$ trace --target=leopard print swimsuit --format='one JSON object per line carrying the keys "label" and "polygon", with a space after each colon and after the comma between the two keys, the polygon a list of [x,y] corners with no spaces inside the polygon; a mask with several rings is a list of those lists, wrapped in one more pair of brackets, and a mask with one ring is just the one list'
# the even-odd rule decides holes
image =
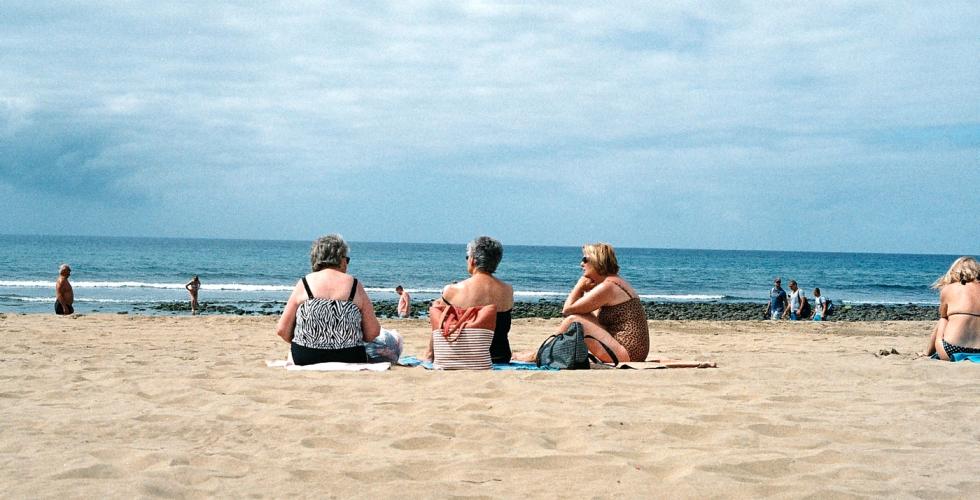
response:
{"label": "leopard print swimsuit", "polygon": [[618,341],[629,353],[631,359],[619,361],[644,361],[649,353],[649,328],[645,311],[639,297],[634,297],[621,285],[613,281],[618,286],[632,298],[617,305],[602,307],[599,312],[598,319],[612,337]]}

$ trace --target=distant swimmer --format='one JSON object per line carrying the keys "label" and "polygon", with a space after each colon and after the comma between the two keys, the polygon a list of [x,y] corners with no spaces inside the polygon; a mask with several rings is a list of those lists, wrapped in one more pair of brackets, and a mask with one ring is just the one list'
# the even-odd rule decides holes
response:
{"label": "distant swimmer", "polygon": [[69,277],[71,273],[71,268],[66,264],[61,264],[59,272],[59,276],[55,285],[56,300],[55,307],[55,313],[59,315],[68,315],[74,313],[73,304],[74,299],[72,286],[69,281]]}
{"label": "distant swimmer", "polygon": [[184,286],[188,291],[190,296],[190,300],[191,310],[192,314],[197,314],[199,309],[198,298],[198,293],[201,286],[201,283],[198,275],[194,275],[192,279]]}
{"label": "distant swimmer", "polygon": [[411,312],[411,298],[407,291],[399,284],[394,291],[400,296],[397,308],[397,315],[401,318],[406,318],[410,316]]}

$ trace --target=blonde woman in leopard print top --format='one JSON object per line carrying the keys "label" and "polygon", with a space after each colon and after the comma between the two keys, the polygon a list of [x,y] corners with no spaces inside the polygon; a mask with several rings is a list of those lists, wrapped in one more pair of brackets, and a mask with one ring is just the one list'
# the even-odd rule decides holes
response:
{"label": "blonde woman in leopard print top", "polygon": [[[605,242],[583,245],[583,255],[580,265],[583,273],[565,300],[562,313],[565,317],[558,330],[564,333],[574,321],[581,323],[585,334],[593,337],[613,351],[620,362],[644,362],[649,352],[649,330],[646,313],[635,289],[619,275],[619,266],[613,247]],[[613,361],[606,350],[593,339],[585,339],[590,352],[604,362]],[[533,361],[536,356],[536,351],[515,356],[518,360]]]}

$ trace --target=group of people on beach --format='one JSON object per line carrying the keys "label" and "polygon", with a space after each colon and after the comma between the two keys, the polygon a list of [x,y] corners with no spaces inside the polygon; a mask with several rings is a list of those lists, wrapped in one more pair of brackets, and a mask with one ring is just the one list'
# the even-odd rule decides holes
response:
{"label": "group of people on beach", "polygon": [[764,317],[774,320],[784,319],[795,320],[811,319],[815,321],[822,321],[833,312],[833,303],[828,299],[823,297],[819,288],[813,290],[815,304],[811,304],[803,291],[795,280],[789,281],[790,295],[781,288],[781,277],[776,277],[769,295],[769,300]]}
{"label": "group of people on beach", "polygon": [[[310,254],[311,272],[298,281],[288,299],[276,328],[277,335],[289,343],[292,360],[298,365],[332,362],[368,362],[367,345],[392,339],[379,339],[383,332],[371,301],[360,282],[348,273],[350,247],[340,235],[331,234],[314,240]],[[649,331],[645,309],[635,289],[622,277],[614,248],[606,243],[593,243],[582,246],[581,275],[568,294],[562,308],[563,320],[557,330],[565,333],[574,322],[581,326],[589,352],[602,362],[644,361],[649,353]],[[504,253],[501,242],[482,235],[467,244],[466,251],[466,269],[470,277],[460,282],[446,285],[435,303],[463,308],[492,305],[495,312],[493,335],[488,348],[493,363],[536,360],[536,351],[513,353],[509,341],[514,300],[513,288],[494,275]],[[974,257],[963,256],[955,260],[947,272],[932,285],[940,294],[940,318],[931,334],[925,355],[949,361],[957,354],[980,354],[980,266]],[[794,279],[789,283],[790,295],[781,289],[781,278],[776,277],[766,313],[770,319],[824,319],[831,310],[832,303],[821,295],[819,288],[814,289],[815,307],[808,313],[808,300]],[[55,286],[55,313],[61,315],[73,314],[74,293],[69,281],[71,267],[62,263]],[[398,317],[409,317],[411,304],[409,294],[400,285],[395,289],[399,296]],[[191,297],[192,313],[199,311],[197,298],[201,285],[198,275],[185,285]],[[431,346],[422,357],[431,361],[433,354]]]}
{"label": "group of people on beach", "polygon": [[[340,235],[330,234],[313,241],[310,258],[312,272],[298,280],[288,299],[276,328],[277,335],[289,343],[293,364],[302,365],[329,362],[366,362],[367,345],[378,340],[383,331],[362,283],[348,273],[350,258],[348,245]],[[637,292],[619,273],[619,265],[613,247],[605,243],[583,245],[583,255],[579,264],[582,274],[567,296],[562,311],[565,318],[558,328],[560,333],[577,321],[583,329],[588,350],[602,362],[625,361],[645,361],[649,351],[649,332],[646,314]],[[466,268],[470,278],[445,286],[436,304],[461,308],[493,306],[495,318],[489,352],[493,363],[536,360],[536,352],[513,353],[509,342],[514,294],[512,286],[494,275],[503,255],[503,245],[493,238],[481,236],[468,243],[466,250]],[[434,355],[431,345],[421,358],[431,361]]]}

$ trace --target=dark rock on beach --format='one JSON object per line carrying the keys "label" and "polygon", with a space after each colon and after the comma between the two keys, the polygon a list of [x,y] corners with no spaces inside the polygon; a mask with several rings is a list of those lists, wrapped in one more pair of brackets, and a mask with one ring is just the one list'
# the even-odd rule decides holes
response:
{"label": "dark rock on beach", "polygon": [[[644,304],[649,319],[654,320],[763,320],[766,305],[749,303],[663,303],[649,302]],[[916,305],[891,305],[861,304],[859,305],[838,305],[837,311],[824,320],[828,321],[926,321],[938,319],[938,312],[936,307]]]}
{"label": "dark rock on beach", "polygon": [[[765,303],[713,303],[645,302],[644,306],[649,320],[710,320],[721,321],[744,320],[763,320]],[[936,306],[863,304],[855,305],[837,304],[837,311],[826,321],[933,321],[939,319]],[[280,315],[284,306],[284,302],[267,302],[241,307],[236,305],[201,302],[201,313],[208,314],[252,315]],[[560,318],[563,302],[541,300],[536,302],[516,302],[511,315],[515,318]],[[152,304],[150,310],[174,313],[190,313],[189,301]],[[375,312],[379,318],[396,318],[397,301],[374,301]],[[411,318],[427,318],[430,301],[413,301]]]}
{"label": "dark rock on beach", "polygon": [[[720,321],[743,320],[762,320],[766,304],[746,303],[705,303],[645,302],[644,307],[650,320],[715,320]],[[938,319],[937,307],[908,304],[909,305],[889,305],[863,304],[861,305],[839,305],[837,313],[827,318],[827,321],[929,321]],[[512,314],[513,318],[560,318],[563,302],[542,300],[535,302],[515,302]],[[377,314],[381,317],[394,317],[397,304],[393,300],[374,303]],[[426,316],[430,302],[413,302],[412,318]]]}

